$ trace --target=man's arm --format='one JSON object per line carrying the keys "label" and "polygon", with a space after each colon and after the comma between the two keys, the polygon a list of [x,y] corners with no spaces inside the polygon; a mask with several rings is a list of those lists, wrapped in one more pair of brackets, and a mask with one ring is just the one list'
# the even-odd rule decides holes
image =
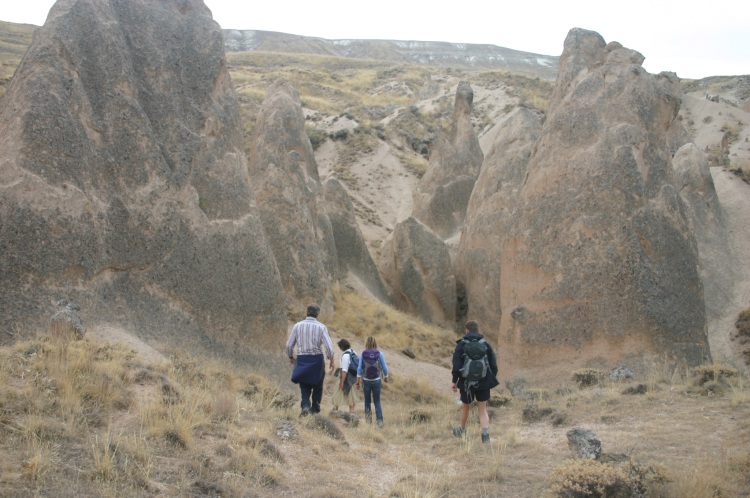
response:
{"label": "man's arm", "polygon": [[330,371],[334,371],[334,358],[332,344],[327,328],[323,324],[323,331],[322,335],[325,352],[326,356],[330,361]]}
{"label": "man's arm", "polygon": [[291,363],[293,364],[295,363],[294,356],[294,347],[297,341],[297,329],[295,324],[288,338],[285,348],[286,353],[289,358]]}

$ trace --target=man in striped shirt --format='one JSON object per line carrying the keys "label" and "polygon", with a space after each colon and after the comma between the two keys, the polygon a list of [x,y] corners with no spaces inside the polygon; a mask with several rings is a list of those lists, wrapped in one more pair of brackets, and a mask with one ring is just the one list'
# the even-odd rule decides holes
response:
{"label": "man in striped shirt", "polygon": [[[291,381],[299,384],[301,393],[301,416],[320,412],[320,404],[322,399],[325,370],[324,351],[326,356],[330,361],[330,371],[334,370],[334,361],[332,343],[326,326],[317,320],[321,308],[316,304],[310,304],[306,311],[307,315],[306,319],[295,324],[286,343],[286,353],[294,367]],[[294,348],[296,344],[298,350],[297,358],[294,357]]]}

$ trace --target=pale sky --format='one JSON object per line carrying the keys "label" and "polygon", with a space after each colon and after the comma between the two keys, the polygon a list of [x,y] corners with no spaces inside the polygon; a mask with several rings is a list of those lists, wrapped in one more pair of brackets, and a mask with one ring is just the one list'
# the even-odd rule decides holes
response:
{"label": "pale sky", "polygon": [[[465,3],[456,1],[380,0],[361,2],[354,0],[261,0],[204,0],[221,28],[267,30],[330,39],[381,39],[454,42],[459,43],[486,43],[539,54],[560,56],[564,40],[570,28],[578,27],[596,31],[608,42],[617,41],[626,47],[639,51],[645,56],[644,67],[650,72],[672,71],[682,78],[692,79],[718,75],[750,74],[750,0],[724,0],[720,2],[687,0],[631,0],[627,2],[540,0],[479,0]],[[0,0],[0,20],[42,25],[54,0]]]}

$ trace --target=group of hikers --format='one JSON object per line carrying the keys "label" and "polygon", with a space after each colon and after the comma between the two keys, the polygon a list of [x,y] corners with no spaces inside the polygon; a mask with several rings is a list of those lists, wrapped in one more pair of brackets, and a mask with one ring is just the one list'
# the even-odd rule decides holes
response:
{"label": "group of hikers", "polygon": [[[481,439],[484,444],[490,441],[487,405],[491,389],[498,385],[497,374],[498,370],[496,354],[490,344],[485,341],[475,320],[466,322],[464,336],[458,340],[453,352],[451,389],[454,393],[459,392],[462,405],[459,424],[453,428],[453,435],[459,437],[466,436],[466,428],[472,404],[476,401],[481,428]],[[325,359],[329,360],[329,371],[334,372],[334,355],[332,343],[327,327],[317,319],[321,309],[316,303],[307,306],[305,319],[294,324],[286,344],[286,354],[294,367],[291,380],[299,385],[301,394],[301,417],[320,412],[326,370]],[[359,401],[357,391],[362,390],[364,394],[365,420],[372,423],[372,408],[374,404],[377,426],[383,428],[384,421],[380,397],[382,384],[388,382],[388,368],[383,352],[379,351],[376,339],[370,335],[366,340],[364,352],[358,357],[347,338],[336,342],[342,352],[340,366],[336,373],[338,380],[334,389],[333,400],[334,410],[347,405],[352,413]],[[295,345],[297,349],[297,357],[293,356]]]}

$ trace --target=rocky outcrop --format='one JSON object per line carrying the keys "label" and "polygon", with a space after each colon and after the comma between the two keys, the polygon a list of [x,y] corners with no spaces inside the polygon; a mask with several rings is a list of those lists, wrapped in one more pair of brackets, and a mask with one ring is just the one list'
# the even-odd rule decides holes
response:
{"label": "rocky outcrop", "polygon": [[526,177],[528,163],[533,147],[541,132],[542,122],[539,112],[523,107],[517,107],[497,125],[500,129],[495,140],[484,161],[467,209],[466,223],[462,233],[455,262],[456,278],[459,289],[464,289],[469,308],[466,312],[468,316],[458,318],[479,319],[484,334],[497,340],[501,316],[500,301],[500,275],[499,254],[517,205],[517,200]]}
{"label": "rocky outcrop", "polygon": [[444,239],[450,238],[463,226],[466,215],[466,208],[480,170],[484,156],[471,123],[471,114],[473,98],[473,91],[468,82],[461,82],[458,86],[455,99],[452,130],[450,136],[439,139],[431,155],[427,171],[414,190],[412,216],[428,226]]}
{"label": "rocky outcrop", "polygon": [[726,305],[731,302],[737,264],[731,245],[725,213],[720,203],[705,154],[692,142],[681,147],[673,158],[676,180],[680,195],[685,204],[698,247],[701,279],[703,283],[706,312],[709,320],[709,336],[713,335],[711,328],[712,322],[721,317]]}
{"label": "rocky outcrop", "polygon": [[376,265],[372,258],[357,222],[353,204],[342,184],[334,178],[330,178],[324,184],[324,193],[326,212],[331,224],[336,250],[338,278],[354,277],[376,298],[383,302],[390,303],[386,289]]}
{"label": "rocky outcrop", "polygon": [[616,43],[607,44],[597,33],[573,28],[566,38],[556,85],[541,135],[532,149],[511,221],[500,225],[504,232],[493,261],[500,269],[500,305],[502,313],[498,337],[501,370],[530,375],[565,373],[603,356],[613,362],[663,353],[693,365],[710,358],[696,243],[690,231],[685,207],[674,184],[673,171],[665,135],[680,106],[679,82],[673,74],[650,75],[642,67],[643,56]]}
{"label": "rocky outcrop", "polygon": [[264,338],[276,343],[284,340],[286,320],[279,274],[250,190],[237,101],[225,62],[221,30],[201,0],[128,0],[59,0],[51,10],[46,25],[38,30],[4,97],[0,120],[0,306],[3,310],[0,326],[43,320],[61,295],[80,303],[82,317],[91,328],[98,323],[118,324],[145,337],[179,337],[183,346],[195,341],[241,346]]}
{"label": "rocky outcrop", "polygon": [[325,210],[324,196],[312,147],[305,131],[305,122],[298,93],[286,82],[278,81],[269,88],[259,115],[249,151],[249,168],[252,184],[266,233],[270,240],[280,271],[282,283],[292,306],[298,308],[312,301],[319,302],[324,309],[332,307],[332,284],[337,271],[336,250],[332,227]]}
{"label": "rocky outcrop", "polygon": [[414,218],[410,217],[396,225],[393,232],[384,243],[379,264],[379,269],[388,288],[391,301],[395,306],[403,311],[415,314],[427,322],[453,328],[455,323],[456,297],[456,287],[447,247],[440,237],[426,226]]}

